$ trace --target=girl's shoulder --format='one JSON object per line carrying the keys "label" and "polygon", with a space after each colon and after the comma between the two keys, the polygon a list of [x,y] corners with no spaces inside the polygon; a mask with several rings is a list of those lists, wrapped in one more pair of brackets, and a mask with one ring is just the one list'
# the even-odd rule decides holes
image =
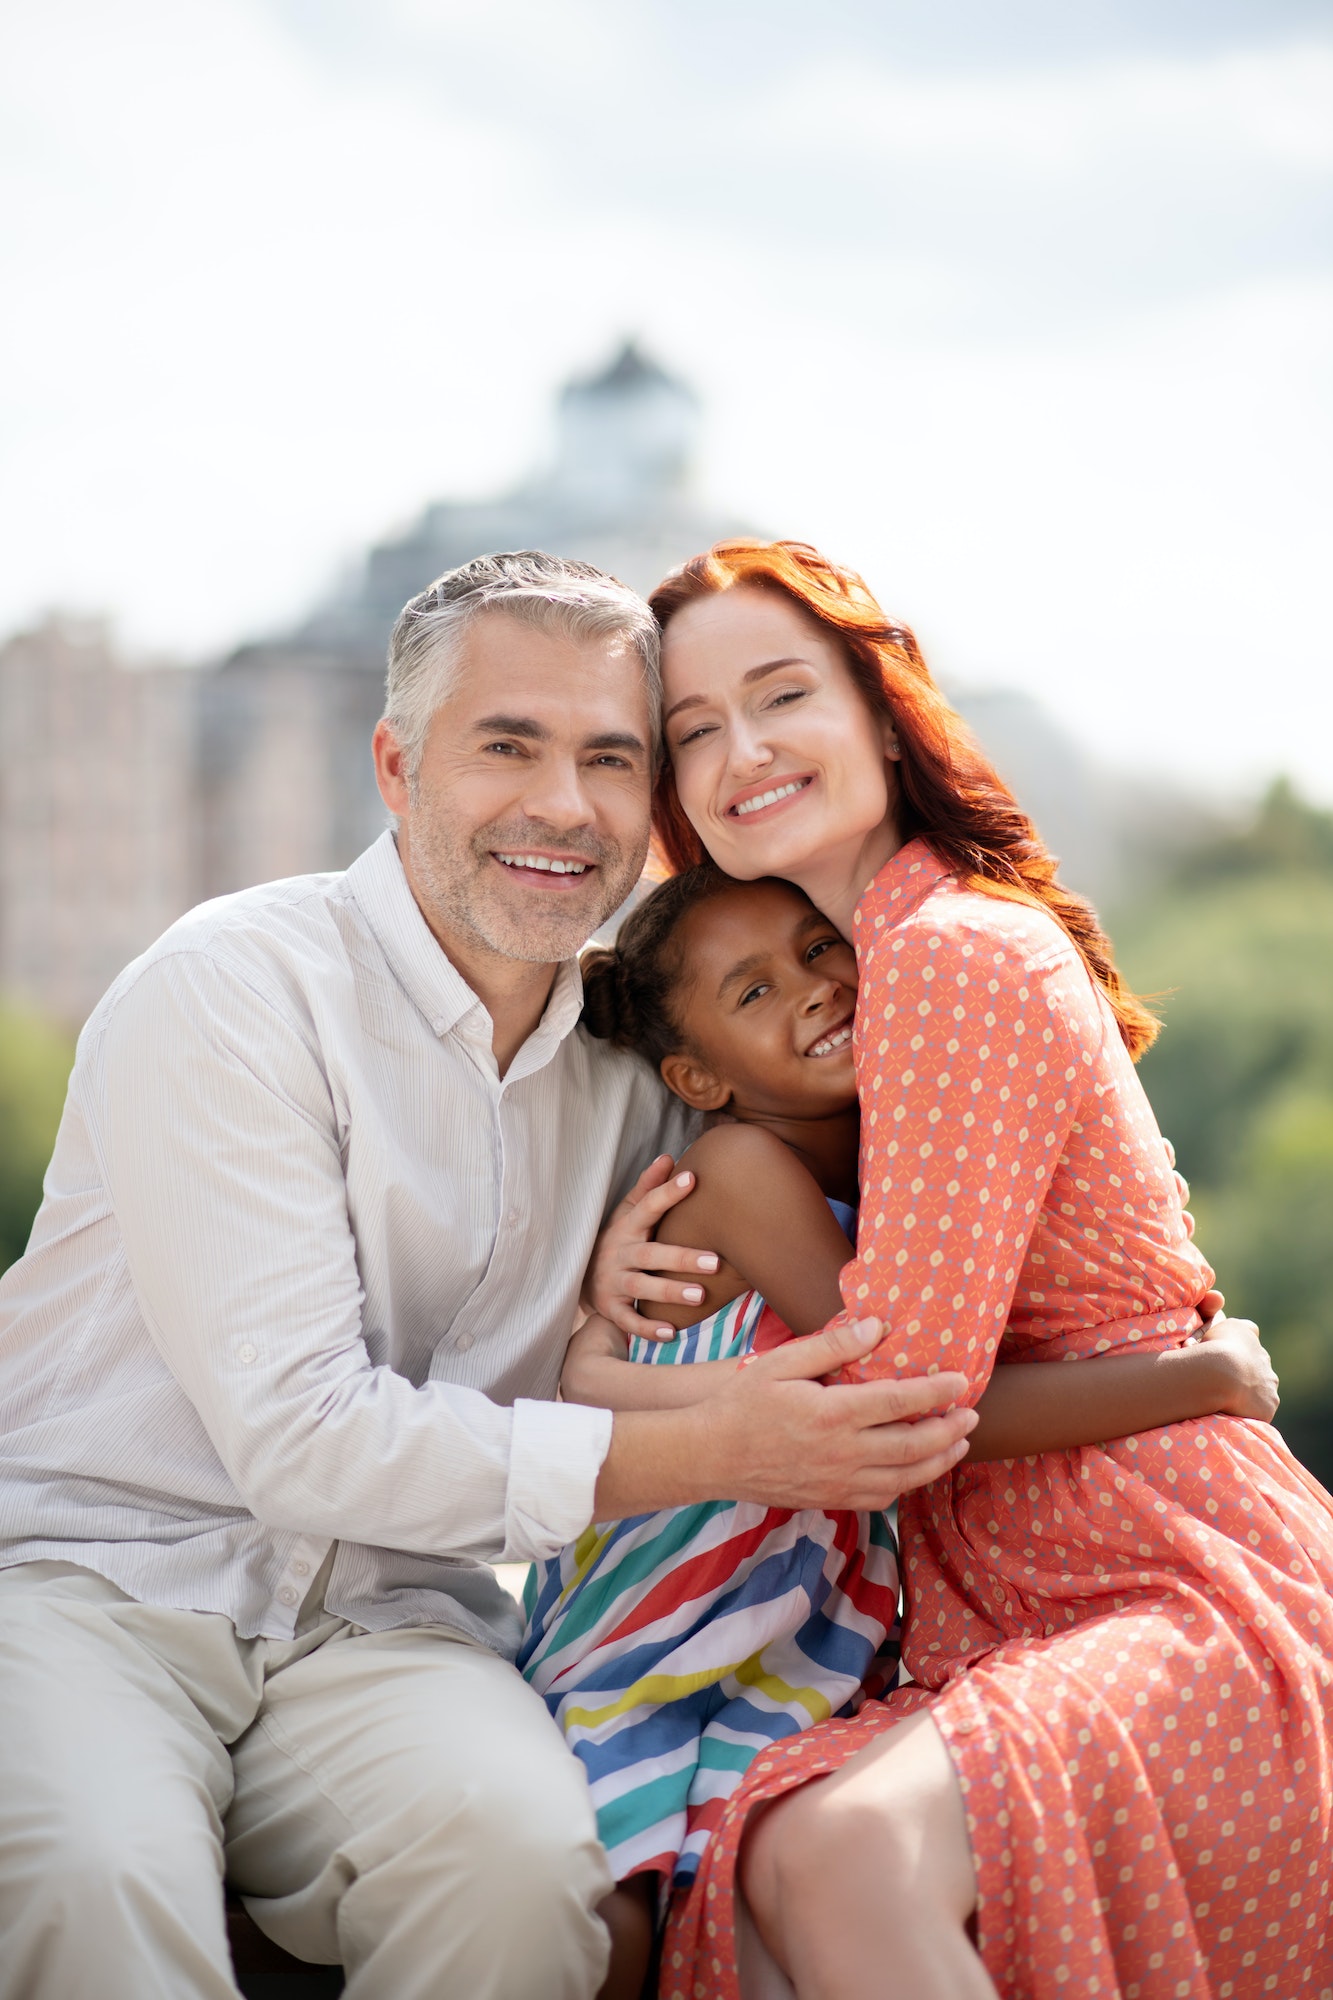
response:
{"label": "girl's shoulder", "polygon": [[784,1142],[765,1128],[732,1119],[721,1119],[702,1132],[680,1156],[677,1162],[677,1169],[711,1173],[761,1170],[765,1167],[782,1171],[790,1164],[800,1165]]}

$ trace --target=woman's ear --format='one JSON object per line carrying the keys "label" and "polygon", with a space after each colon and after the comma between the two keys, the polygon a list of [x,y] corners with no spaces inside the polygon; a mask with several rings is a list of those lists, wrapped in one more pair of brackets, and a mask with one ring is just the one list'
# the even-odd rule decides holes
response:
{"label": "woman's ear", "polygon": [[669,1090],[693,1109],[710,1112],[723,1109],[731,1100],[732,1090],[697,1058],[684,1053],[675,1053],[662,1058],[660,1065],[660,1073]]}

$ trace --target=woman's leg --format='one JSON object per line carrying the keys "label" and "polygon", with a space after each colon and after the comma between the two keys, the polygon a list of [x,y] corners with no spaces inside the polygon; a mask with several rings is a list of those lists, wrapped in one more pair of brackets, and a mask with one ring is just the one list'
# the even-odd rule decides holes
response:
{"label": "woman's leg", "polygon": [[741,1850],[740,1885],[766,1946],[791,1979],[800,2000],[861,2000],[872,1993],[886,2000],[996,2000],[996,1992],[966,1934],[976,1901],[975,1876],[959,1785],[943,1741],[929,1715],[916,1715],[898,1725],[832,1775],[791,1793],[759,1815]]}

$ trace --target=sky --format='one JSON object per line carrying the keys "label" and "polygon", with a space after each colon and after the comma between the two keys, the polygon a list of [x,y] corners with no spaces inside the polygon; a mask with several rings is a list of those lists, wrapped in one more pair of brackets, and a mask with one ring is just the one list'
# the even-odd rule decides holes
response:
{"label": "sky", "polygon": [[552,392],[632,333],[700,392],[707,415],[700,481],[708,499],[776,534],[801,535],[858,567],[952,682],[1024,688],[1102,759],[1238,803],[1278,769],[1333,801],[1328,599],[1333,317],[1333,0],[822,0],[310,0],[0,0],[0,635],[52,608],[109,616],[131,651],[199,659],[295,621],[357,551],[438,498],[486,497],[527,473],[548,447]]}

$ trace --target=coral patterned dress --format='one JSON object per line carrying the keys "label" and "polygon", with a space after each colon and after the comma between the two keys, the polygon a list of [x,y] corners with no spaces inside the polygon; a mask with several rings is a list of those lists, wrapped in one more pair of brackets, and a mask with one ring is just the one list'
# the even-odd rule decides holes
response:
{"label": "coral patterned dress", "polygon": [[[738,1993],[732,1892],[744,1819],[759,1802],[836,1768],[908,1713],[928,1707],[961,1779],[978,1881],[978,1944],[1004,2000],[1333,2000],[1333,1503],[1266,1424],[1215,1416],[1092,1447],[959,1468],[900,1503],[899,1529],[908,1603],[903,1657],[915,1683],[764,1753],[728,1805],[693,1886],[670,1916],[660,1987],[665,2000],[733,2000]],[[841,1277],[847,1311],[881,1316],[889,1333],[864,1368],[912,1376],[943,1366],[966,1372],[975,1401],[998,1355],[1036,1363],[1181,1342],[1212,1275],[1188,1239],[1161,1140],[1112,1016],[1061,929],[1042,911],[969,890],[918,840],[895,855],[864,896],[854,924],[861,979],[855,1039],[863,1120],[859,1253]]]}

